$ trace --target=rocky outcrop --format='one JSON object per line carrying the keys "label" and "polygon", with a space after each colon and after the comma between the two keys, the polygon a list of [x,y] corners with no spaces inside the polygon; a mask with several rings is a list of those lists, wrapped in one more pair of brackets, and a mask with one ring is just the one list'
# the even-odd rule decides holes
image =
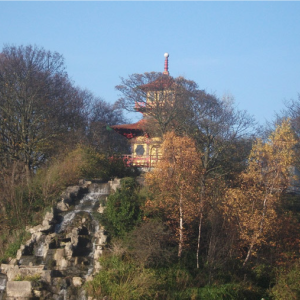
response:
{"label": "rocky outcrop", "polygon": [[61,199],[56,206],[46,213],[41,224],[26,230],[31,233],[31,238],[18,250],[16,258],[12,259],[8,264],[2,264],[0,271],[0,300],[6,287],[6,300],[53,299],[57,300],[88,299],[82,287],[85,281],[92,279],[94,274],[101,269],[99,258],[102,254],[106,243],[106,236],[104,228],[94,219],[93,215],[97,210],[102,213],[104,209],[104,204],[108,194],[119,186],[120,181],[116,180],[106,183],[95,183],[82,180],[78,186],[69,187],[61,194]]}

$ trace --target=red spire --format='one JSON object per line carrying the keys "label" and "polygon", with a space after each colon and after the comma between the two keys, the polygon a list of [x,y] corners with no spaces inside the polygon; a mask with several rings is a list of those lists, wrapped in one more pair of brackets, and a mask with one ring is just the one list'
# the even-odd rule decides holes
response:
{"label": "red spire", "polygon": [[168,66],[168,60],[169,54],[167,53],[165,53],[164,56],[165,57],[164,70],[163,74],[168,75],[169,75]]}

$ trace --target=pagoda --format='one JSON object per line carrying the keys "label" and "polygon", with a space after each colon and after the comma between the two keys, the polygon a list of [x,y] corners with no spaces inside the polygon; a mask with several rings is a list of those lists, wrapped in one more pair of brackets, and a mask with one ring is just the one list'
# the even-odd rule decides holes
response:
{"label": "pagoda", "polygon": [[154,105],[164,100],[174,82],[173,78],[169,76],[168,65],[168,61],[169,53],[164,53],[165,60],[164,67],[164,71],[162,75],[154,81],[138,87],[146,93],[146,103],[135,102],[135,110],[140,112],[143,114],[143,118],[138,122],[131,124],[113,125],[111,128],[128,139],[131,145],[131,154],[122,156],[132,165],[139,167],[145,170],[153,168],[161,156],[161,148],[162,138],[153,133],[150,133],[153,125],[153,117],[149,116],[149,112]]}

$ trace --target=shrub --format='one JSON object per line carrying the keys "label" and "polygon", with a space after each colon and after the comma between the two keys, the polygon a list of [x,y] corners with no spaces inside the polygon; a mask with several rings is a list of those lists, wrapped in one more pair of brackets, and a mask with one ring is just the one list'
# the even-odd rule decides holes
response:
{"label": "shrub", "polygon": [[300,299],[300,263],[296,262],[288,269],[280,269],[278,272],[275,286],[271,289],[270,293],[274,298],[275,300],[279,299],[277,300],[286,299],[284,300]]}
{"label": "shrub", "polygon": [[117,177],[121,178],[126,177],[137,177],[140,173],[137,167],[127,165],[125,161],[120,157],[116,156],[114,157],[109,158],[109,171],[110,177]]}
{"label": "shrub", "polygon": [[110,178],[110,164],[108,158],[103,154],[98,153],[95,149],[94,149],[90,147],[81,148],[81,147],[77,150],[81,152],[81,160],[82,158],[81,164],[79,170],[80,177],[85,178],[91,179],[94,178],[101,178],[105,180],[111,179]]}
{"label": "shrub", "polygon": [[129,234],[127,243],[131,253],[139,263],[148,267],[163,266],[170,262],[174,253],[170,248],[168,244],[170,237],[170,233],[165,226],[161,220],[150,219],[143,222],[138,226]]}
{"label": "shrub", "polygon": [[102,267],[101,271],[96,275],[92,281],[86,283],[86,288],[89,296],[100,298],[109,297],[106,299],[121,299],[125,300],[146,299],[154,299],[155,291],[155,283],[156,283],[153,271],[143,268],[134,263],[131,259],[124,260],[119,256],[112,255],[104,257],[106,256],[100,258],[100,262]]}
{"label": "shrub", "polygon": [[134,178],[127,177],[121,180],[121,187],[113,194],[109,195],[107,205],[103,215],[103,222],[109,232],[114,236],[125,236],[126,233],[132,230],[137,223],[141,220],[141,212],[140,207],[143,200],[139,197],[138,190],[138,186]]}

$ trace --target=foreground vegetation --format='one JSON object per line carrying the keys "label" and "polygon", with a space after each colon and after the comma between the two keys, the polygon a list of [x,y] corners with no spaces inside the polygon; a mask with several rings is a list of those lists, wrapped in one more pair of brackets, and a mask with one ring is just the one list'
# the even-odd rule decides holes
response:
{"label": "foreground vegetation", "polygon": [[[183,77],[175,78],[168,77],[168,84],[159,86],[160,95],[153,93],[149,106],[146,89],[137,88],[164,77],[159,73],[133,74],[116,87],[122,95],[116,105],[111,105],[74,85],[66,73],[62,56],[37,47],[14,47],[5,46],[0,57],[0,261],[7,262],[28,237],[24,226],[38,224],[46,211],[56,203],[60,194],[67,186],[77,184],[79,179],[124,177],[119,191],[109,196],[105,213],[98,217],[109,233],[109,242],[101,259],[102,271],[85,285],[89,294],[97,299],[214,299],[300,299],[300,245],[299,241],[300,197],[290,189],[292,178],[291,166],[299,166],[300,100],[288,103],[286,112],[278,117],[273,124],[258,134],[253,118],[245,112],[237,110],[232,100],[227,97],[220,99],[199,89],[196,83]],[[146,112],[149,128],[143,129],[151,136],[160,136],[163,141],[162,147],[163,155],[154,170],[145,176],[145,186],[139,186],[135,180],[137,170],[125,166],[118,154],[129,152],[127,141],[112,131],[109,125],[127,123],[120,108],[134,108],[137,101]]]}
{"label": "foreground vegetation", "polygon": [[146,186],[140,188],[133,178],[122,179],[121,189],[109,196],[106,209],[101,220],[110,234],[111,239],[105,254],[101,259],[102,270],[86,287],[89,293],[99,300],[106,296],[112,299],[297,299],[300,292],[298,283],[299,271],[299,241],[297,232],[299,227],[299,196],[286,193],[289,183],[290,174],[289,170],[295,158],[295,146],[297,142],[288,121],[284,121],[263,144],[259,139],[253,144],[247,167],[237,178],[235,185],[230,185],[213,178],[206,180],[205,193],[201,187],[201,168],[197,167],[197,150],[192,140],[169,133],[164,136],[163,156],[154,170],[145,175]]}
{"label": "foreground vegetation", "polygon": [[[122,188],[115,194],[109,196],[107,208],[100,222],[109,229],[110,239],[104,254],[100,259],[101,270],[92,281],[86,283],[87,292],[98,300],[106,296],[110,299],[254,299],[297,299],[300,292],[299,280],[300,276],[299,262],[298,239],[294,232],[283,238],[296,243],[283,246],[279,252],[276,248],[282,241],[283,236],[278,235],[277,239],[266,245],[258,248],[254,258],[245,266],[243,262],[245,257],[239,255],[243,243],[238,239],[234,241],[238,244],[232,246],[231,252],[224,253],[222,247],[228,245],[220,244],[216,250],[215,257],[211,257],[208,240],[211,230],[212,225],[207,219],[203,225],[203,240],[200,252],[200,267],[196,268],[196,243],[186,244],[182,255],[178,258],[178,246],[176,236],[166,220],[163,214],[149,217],[147,213],[147,203],[153,197],[147,188],[138,186],[133,178],[125,178],[122,182]],[[134,188],[132,201],[129,206],[125,196]],[[114,213],[112,207],[123,212],[123,217]],[[289,196],[289,201],[300,201],[298,196]],[[295,208],[288,207],[280,218]],[[298,222],[296,222],[294,230],[299,227]],[[284,196],[282,202],[287,200]]]}
{"label": "foreground vegetation", "polygon": [[208,299],[259,299],[265,293],[262,288],[252,286],[248,283],[233,283],[233,278],[229,281],[220,279],[212,284],[208,284],[207,274],[204,267],[200,273],[188,268],[184,263],[171,263],[167,266],[155,267],[146,267],[139,264],[132,258],[124,253],[123,256],[113,253],[101,258],[102,271],[95,277],[93,281],[87,284],[88,293],[99,299],[108,295],[110,299]]}

